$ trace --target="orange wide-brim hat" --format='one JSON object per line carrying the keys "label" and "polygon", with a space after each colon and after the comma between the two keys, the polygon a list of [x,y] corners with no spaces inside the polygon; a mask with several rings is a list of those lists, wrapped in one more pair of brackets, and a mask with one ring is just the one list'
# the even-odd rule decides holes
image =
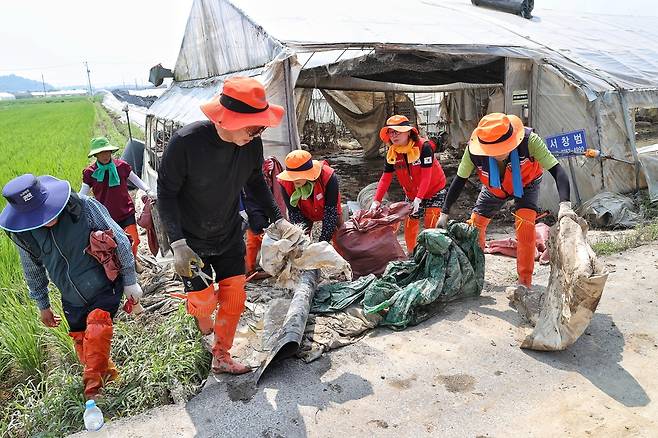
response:
{"label": "orange wide-brim hat", "polygon": [[227,130],[236,130],[251,126],[261,126],[270,127],[277,126],[281,121],[285,112],[284,108],[267,102],[265,90],[262,84],[253,78],[241,77],[233,77],[225,80],[222,92],[199,107],[209,120]]}
{"label": "orange wide-brim hat", "polygon": [[313,181],[317,179],[320,175],[324,164],[316,160],[313,160],[311,155],[308,151],[302,150],[294,150],[287,155],[284,162],[286,167],[286,169],[277,175],[277,178],[283,181],[294,181],[302,179]]}
{"label": "orange wide-brim hat", "polygon": [[523,123],[519,117],[514,115],[507,115],[503,113],[491,113],[482,118],[473,132],[469,141],[469,152],[476,155],[491,156],[498,156],[506,154],[515,149],[523,140],[525,132]]}
{"label": "orange wide-brim hat", "polygon": [[386,143],[390,143],[390,138],[388,134],[388,129],[392,129],[399,132],[404,132],[413,131],[418,135],[418,130],[412,125],[407,117],[402,115],[393,115],[387,119],[385,126],[380,129],[379,135],[381,140]]}

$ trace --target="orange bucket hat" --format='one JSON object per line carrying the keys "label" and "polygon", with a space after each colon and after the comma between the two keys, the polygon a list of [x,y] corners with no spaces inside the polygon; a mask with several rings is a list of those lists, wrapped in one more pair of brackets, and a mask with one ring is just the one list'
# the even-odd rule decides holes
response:
{"label": "orange bucket hat", "polygon": [[228,130],[237,130],[249,126],[261,126],[272,127],[280,123],[285,111],[283,107],[268,103],[263,85],[255,79],[246,77],[233,77],[225,80],[222,92],[199,107],[209,120]]}
{"label": "orange bucket hat", "polygon": [[494,156],[503,155],[510,152],[520,144],[525,135],[523,123],[520,118],[514,115],[507,115],[503,113],[491,113],[482,118],[473,132],[469,142],[469,151],[475,155]]}
{"label": "orange bucket hat", "polygon": [[386,143],[390,143],[390,138],[388,134],[388,129],[392,129],[399,132],[404,132],[413,131],[418,135],[418,130],[412,125],[407,117],[402,115],[393,115],[387,119],[385,126],[380,129],[379,135],[382,141]]}
{"label": "orange bucket hat", "polygon": [[314,181],[319,177],[322,170],[323,164],[317,160],[313,160],[311,155],[308,151],[302,150],[294,150],[287,155],[284,162],[287,169],[278,174],[277,178],[283,181],[293,181],[303,179]]}

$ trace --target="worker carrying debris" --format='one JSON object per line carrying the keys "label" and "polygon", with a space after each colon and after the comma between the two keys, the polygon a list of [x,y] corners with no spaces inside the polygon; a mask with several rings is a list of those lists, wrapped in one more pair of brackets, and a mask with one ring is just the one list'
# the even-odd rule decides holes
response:
{"label": "worker carrying debris", "polygon": [[393,115],[386,122],[385,126],[381,128],[379,135],[382,141],[387,144],[386,162],[370,210],[375,211],[379,206],[390,185],[395,174],[406,195],[406,201],[412,203],[413,207],[411,214],[405,221],[405,239],[408,252],[412,253],[415,247],[420,225],[420,215],[424,217],[424,229],[435,228],[446,193],[446,178],[440,164],[434,156],[435,147],[431,141],[420,137],[417,128],[411,125],[407,117],[400,115]]}
{"label": "worker carrying debris", "polygon": [[[153,198],[157,195],[133,172],[131,166],[125,161],[113,158],[112,153],[120,149],[116,146],[111,144],[106,137],[98,137],[91,140],[88,158],[94,157],[96,161],[85,168],[82,173],[82,183],[79,195],[88,195],[91,189],[95,198],[107,208],[112,218],[124,230],[131,240],[133,254],[135,258],[140,241],[136,223],[135,210],[134,204],[128,190],[128,181],[145,192],[149,197]],[[141,270],[139,265],[136,258],[137,269]]]}
{"label": "worker carrying debris", "polygon": [[294,224],[302,224],[310,233],[314,222],[322,221],[322,229],[319,237],[320,241],[331,241],[342,220],[342,212],[338,179],[333,169],[325,162],[314,160],[309,152],[304,150],[294,150],[287,155],[284,163],[287,168],[276,177],[281,185],[288,212],[289,219]]}
{"label": "worker carrying debris", "polygon": [[[113,319],[119,307],[122,295],[138,303],[143,293],[137,282],[133,256],[129,239],[104,206],[94,199],[72,193],[69,183],[48,175],[37,177],[31,174],[25,174],[7,182],[2,193],[8,203],[0,215],[0,226],[17,246],[30,297],[36,302],[42,323],[49,327],[58,327],[62,319],[51,310],[48,285],[51,280],[61,292],[62,306],[78,359],[84,366],[83,377],[85,398],[95,399],[105,382],[118,378],[118,372],[109,355],[113,333]],[[111,270],[98,262],[89,249],[91,237],[95,232],[106,232],[113,240],[116,257]],[[113,271],[112,279],[108,277],[108,271]]]}
{"label": "worker carrying debris", "polygon": [[[242,374],[251,370],[247,367],[233,360],[229,352],[245,302],[245,248],[238,205],[242,188],[246,187],[272,223],[282,221],[283,225],[291,225],[283,218],[263,177],[263,146],[260,136],[266,128],[279,125],[284,113],[283,107],[267,103],[264,86],[253,78],[233,77],[225,81],[222,92],[200,107],[209,120],[192,123],[178,130],[171,138],[164,152],[158,174],[158,207],[174,252],[175,271],[182,276],[187,298],[187,311],[195,317],[200,331],[209,339],[214,332],[212,370],[216,373]],[[198,276],[193,274],[193,266],[203,269]],[[211,279],[211,284],[205,284],[204,276]],[[218,309],[213,323],[213,313],[219,304]]]}
{"label": "worker carrying debris", "polygon": [[484,250],[486,229],[491,219],[507,200],[514,199],[516,237],[518,242],[517,253],[518,286],[531,289],[535,254],[535,222],[537,214],[540,185],[543,169],[547,169],[555,179],[560,200],[558,220],[566,216],[577,217],[571,207],[569,178],[555,157],[551,154],[542,138],[533,132],[532,128],[524,127],[521,119],[514,115],[508,115],[501,113],[493,113],[483,117],[472,134],[468,145],[464,153],[456,175],[449,188],[437,227],[445,228],[448,222],[450,209],[459,196],[473,170],[477,170],[480,179],[483,185],[473,210],[469,223],[479,229],[479,244]]}

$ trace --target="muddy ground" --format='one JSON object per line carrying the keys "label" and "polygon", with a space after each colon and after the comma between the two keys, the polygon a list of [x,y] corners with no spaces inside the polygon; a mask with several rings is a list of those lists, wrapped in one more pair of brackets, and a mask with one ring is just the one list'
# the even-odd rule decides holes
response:
{"label": "muddy ground", "polygon": [[[543,437],[566,436],[658,437],[658,293],[658,242],[602,259],[611,273],[594,319],[585,334],[566,351],[549,353],[521,350],[518,346],[527,329],[514,309],[510,308],[503,289],[515,280],[515,260],[487,254],[486,284],[481,298],[450,304],[442,313],[419,325],[400,332],[378,328],[360,342],[332,352],[310,364],[291,359],[274,366],[252,390],[241,376],[216,384],[213,378],[201,393],[185,405],[164,406],[142,415],[108,424],[106,433],[113,437],[333,437],[340,436]],[[537,266],[536,284],[546,285],[549,267]]]}
{"label": "muddy ground", "polygon": [[[384,157],[373,159],[364,159],[362,150],[343,149],[332,151],[312,151],[315,159],[326,160],[339,176],[341,194],[343,202],[350,200],[355,201],[361,189],[369,184],[378,181],[384,168],[385,161]],[[468,220],[480,190],[480,185],[476,175],[472,175],[459,198],[451,210],[451,218],[462,221]],[[455,176],[462,155],[455,150],[451,149],[446,152],[436,154],[446,176],[447,182],[447,188]],[[395,177],[388,191],[388,199],[392,202],[405,200],[404,192]],[[510,213],[512,204],[508,203],[494,218],[496,222],[509,224],[514,222],[514,218]]]}

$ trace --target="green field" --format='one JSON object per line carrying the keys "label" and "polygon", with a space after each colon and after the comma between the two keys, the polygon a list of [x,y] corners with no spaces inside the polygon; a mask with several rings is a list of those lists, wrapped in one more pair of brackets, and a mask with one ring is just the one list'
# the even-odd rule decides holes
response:
{"label": "green field", "polygon": [[[56,329],[45,328],[40,322],[37,308],[28,297],[17,253],[3,232],[0,236],[0,437],[62,436],[83,428],[82,416],[84,405],[81,367],[77,362],[65,324]],[[89,140],[94,136],[104,135],[119,146],[125,145],[127,129],[106,113],[99,102],[84,98],[50,100],[36,99],[0,103],[0,184],[4,184],[14,177],[23,173],[48,174],[68,180],[76,192],[80,186],[82,170],[89,162],[87,156]],[[209,358],[201,348],[195,326],[182,310],[167,317],[151,317],[148,323],[130,320],[116,322],[113,355],[121,373],[121,379],[107,387],[106,396],[99,404],[107,419],[136,413],[170,401],[172,387],[185,398],[193,395],[208,372]],[[55,312],[62,315],[56,290],[51,286],[51,299]],[[133,126],[132,133],[139,137],[140,131]],[[5,199],[0,197],[0,206],[4,207]]]}

